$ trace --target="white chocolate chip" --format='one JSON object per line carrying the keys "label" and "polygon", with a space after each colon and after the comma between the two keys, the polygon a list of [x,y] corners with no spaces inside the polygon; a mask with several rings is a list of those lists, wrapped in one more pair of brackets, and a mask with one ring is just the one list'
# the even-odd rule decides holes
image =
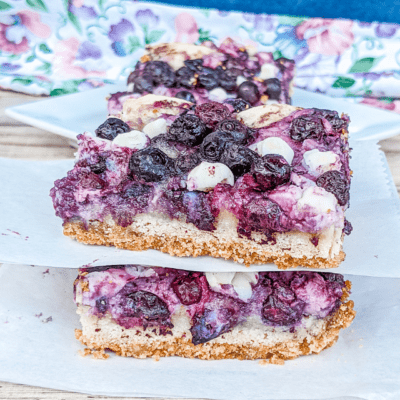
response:
{"label": "white chocolate chip", "polygon": [[236,82],[237,87],[241,85],[239,84],[241,84],[247,80],[246,78],[240,75],[240,76],[237,77]]}
{"label": "white chocolate chip", "polygon": [[137,130],[134,130],[126,133],[120,134],[112,141],[113,145],[117,145],[122,147],[126,147],[137,150],[140,150],[146,147],[151,143],[149,137],[142,132]]}
{"label": "white chocolate chip", "polygon": [[143,131],[146,135],[152,138],[159,135],[159,134],[166,133],[167,131],[167,123],[165,119],[163,118],[159,118],[144,126]]}
{"label": "white chocolate chip", "polygon": [[205,273],[207,281],[212,288],[217,288],[217,289],[223,284],[231,284],[232,280],[235,276],[235,272],[225,272],[219,273],[207,272]]}
{"label": "white chocolate chip", "polygon": [[285,158],[290,165],[293,161],[294,153],[293,149],[282,139],[277,137],[270,137],[263,140],[251,146],[250,145],[250,149],[255,150],[259,155],[263,156],[267,154],[276,154],[280,155]]}
{"label": "white chocolate chip", "polygon": [[227,92],[224,89],[220,88],[215,88],[209,92],[209,96],[210,100],[217,101],[221,102],[225,100],[228,96]]}
{"label": "white chocolate chip", "polygon": [[312,208],[316,214],[327,213],[335,211],[337,203],[336,197],[331,193],[320,187],[314,186],[307,188],[303,193],[302,197],[297,201],[297,206],[300,211],[307,211],[308,208]]}
{"label": "white chocolate chip", "polygon": [[238,272],[232,281],[232,286],[233,284],[234,288],[240,299],[246,302],[252,295],[252,290],[251,283],[256,284],[257,282],[257,273],[253,272],[246,273]]}
{"label": "white chocolate chip", "polygon": [[222,183],[227,183],[233,186],[234,182],[234,176],[231,170],[225,165],[221,163],[216,163],[202,162],[202,163],[189,172],[187,180],[187,189],[190,191],[197,190],[206,192],[212,190],[217,184]]}
{"label": "white chocolate chip", "polygon": [[328,171],[336,170],[340,170],[341,166],[341,162],[338,155],[331,151],[322,152],[316,149],[314,149],[304,153],[303,157],[306,164],[311,175],[318,176]]}
{"label": "white chocolate chip", "polygon": [[278,69],[274,64],[263,64],[261,67],[261,71],[258,77],[261,79],[265,80],[277,77]]}
{"label": "white chocolate chip", "polygon": [[249,44],[250,45],[246,45],[245,48],[250,58],[251,57],[252,57],[256,55],[258,51],[257,47],[253,45]]}

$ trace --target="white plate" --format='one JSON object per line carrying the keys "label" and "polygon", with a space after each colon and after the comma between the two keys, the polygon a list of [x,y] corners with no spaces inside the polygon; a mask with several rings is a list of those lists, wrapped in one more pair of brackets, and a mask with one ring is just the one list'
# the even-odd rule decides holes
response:
{"label": "white plate", "polygon": [[[107,103],[105,99],[108,94],[126,90],[126,82],[121,82],[113,85],[107,85],[101,88],[59,97],[50,98],[39,102],[30,103],[5,109],[7,115],[22,122],[57,134],[74,140],[77,134],[87,131],[93,131],[107,118]],[[293,98],[293,104],[297,106],[336,110],[340,113],[344,112],[351,117],[351,135],[353,139],[373,139],[380,140],[400,134],[400,115],[372,107],[352,103],[340,98],[334,98],[310,92],[295,88]]]}

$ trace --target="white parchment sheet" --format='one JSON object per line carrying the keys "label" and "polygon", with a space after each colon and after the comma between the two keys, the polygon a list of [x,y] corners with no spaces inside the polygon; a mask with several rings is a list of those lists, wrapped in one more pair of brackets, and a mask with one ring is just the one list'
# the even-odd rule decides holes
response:
{"label": "white parchment sheet", "polygon": [[[117,249],[113,247],[90,246],[79,243],[62,234],[62,220],[55,215],[49,192],[55,180],[64,177],[73,164],[72,160],[46,162],[0,159],[0,175],[2,179],[2,189],[0,193],[0,262],[71,268],[77,268],[85,264],[95,265],[140,264],[203,271],[243,271],[245,267],[237,263],[209,257],[187,258],[178,258],[153,250],[138,252]],[[400,210],[398,196],[383,154],[378,148],[377,144],[371,141],[354,141],[351,164],[354,174],[351,190],[350,205],[347,216],[354,228],[351,235],[345,238],[344,250],[348,256],[337,271],[343,273],[371,276],[392,277],[400,277],[399,251],[400,247]],[[274,263],[260,266],[254,266],[254,270],[276,270]]]}
{"label": "white parchment sheet", "polygon": [[90,357],[82,357],[77,352],[84,347],[74,338],[74,329],[80,326],[73,301],[72,286],[77,274],[77,270],[16,265],[3,265],[0,270],[0,381],[5,381],[101,395],[207,398],[232,400],[257,399],[309,399],[335,398],[341,396],[354,396],[369,400],[398,400],[400,396],[400,348],[398,344],[400,333],[400,279],[345,276],[353,282],[352,296],[357,314],[352,325],[341,332],[338,342],[332,347],[319,354],[287,361],[284,366],[270,365],[261,365],[256,361],[207,361],[176,358],[164,358],[157,362],[151,359],[141,360],[112,356],[106,360],[95,360]]}

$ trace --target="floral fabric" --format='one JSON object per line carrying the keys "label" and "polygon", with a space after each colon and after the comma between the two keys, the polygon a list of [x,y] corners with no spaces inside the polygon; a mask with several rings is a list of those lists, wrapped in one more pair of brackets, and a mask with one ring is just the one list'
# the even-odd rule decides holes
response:
{"label": "floral fabric", "polygon": [[245,44],[256,44],[259,49],[273,52],[275,56],[295,59],[297,67],[296,87],[337,97],[351,97],[358,102],[400,112],[400,26],[395,24],[363,23],[358,21],[292,17],[273,15],[263,15],[202,9],[189,9],[129,0],[0,0],[0,84],[2,88],[33,94],[59,95],[90,89],[127,77],[147,44],[170,41],[178,41],[198,44],[206,40],[220,41],[229,36]]}

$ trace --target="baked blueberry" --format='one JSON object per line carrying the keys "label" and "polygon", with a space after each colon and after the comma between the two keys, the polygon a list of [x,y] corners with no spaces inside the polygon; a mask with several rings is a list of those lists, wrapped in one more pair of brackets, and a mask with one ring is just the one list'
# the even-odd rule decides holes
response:
{"label": "baked blueberry", "polygon": [[202,121],[197,115],[189,114],[184,114],[179,117],[174,121],[170,127],[169,131],[169,135],[171,139],[182,143],[188,146],[196,146],[202,142],[207,133],[207,129],[205,125]]}
{"label": "baked blueberry", "polygon": [[95,131],[96,136],[103,139],[109,140],[113,140],[117,135],[125,133],[130,131],[130,127],[123,121],[117,118],[108,118],[105,122],[98,127]]}
{"label": "baked blueberry", "polygon": [[280,300],[271,294],[263,303],[262,312],[262,316],[264,320],[267,324],[271,324],[279,326],[291,325],[297,323],[301,319],[303,311],[305,307],[305,303],[300,301],[292,302],[292,304],[287,303]]}
{"label": "baked blueberry", "polygon": [[339,116],[337,112],[337,111],[322,109],[318,109],[314,108],[315,112],[315,114],[319,115],[329,121],[333,129],[337,131],[341,132],[343,128],[347,128],[347,121],[342,120]]}
{"label": "baked blueberry", "polygon": [[191,305],[199,302],[201,298],[202,294],[202,290],[198,278],[194,275],[198,275],[198,273],[190,273],[187,275],[179,276],[173,281],[171,285],[174,292],[180,301],[184,305]]}
{"label": "baked blueberry", "polygon": [[235,142],[239,143],[244,144],[246,143],[248,139],[250,134],[250,130],[242,123],[235,119],[229,119],[222,121],[218,124],[216,129],[219,131],[225,132],[230,134]]}
{"label": "baked blueberry", "polygon": [[290,179],[291,172],[291,168],[285,159],[285,158],[279,155],[272,154],[268,154],[261,158],[257,159],[255,163],[252,165],[251,172],[255,181],[259,184],[262,190],[271,190],[280,185],[287,183]]}
{"label": "baked blueberry", "polygon": [[152,321],[162,321],[168,319],[170,315],[167,305],[163,300],[154,294],[149,292],[140,290],[129,294],[125,296],[126,303],[126,307],[129,311],[127,313],[129,317],[141,318],[145,320]]}
{"label": "baked blueberry", "polygon": [[197,82],[197,86],[201,88],[204,88],[209,91],[219,86],[219,84],[218,73],[214,70],[210,68],[202,68],[201,71],[198,71]]}
{"label": "baked blueberry", "polygon": [[321,119],[317,116],[310,115],[312,116],[301,116],[293,119],[290,128],[290,137],[296,141],[301,142],[307,139],[311,139],[320,140],[324,133],[324,128]]}
{"label": "baked blueberry", "polygon": [[222,67],[218,67],[216,70],[218,74],[219,86],[220,86],[227,91],[233,91],[235,90],[237,85],[236,84],[237,76],[241,74],[239,70],[234,70],[222,69]]}
{"label": "baked blueberry", "polygon": [[316,182],[317,186],[324,188],[327,191],[335,195],[338,201],[339,205],[343,206],[347,204],[349,200],[349,186],[346,181],[343,177],[340,172],[336,171],[329,171],[319,176]]}
{"label": "baked blueberry", "polygon": [[200,147],[200,153],[203,160],[211,162],[219,162],[225,149],[225,147],[228,142],[232,142],[232,136],[225,132],[216,131],[208,135],[204,140]]}
{"label": "baked blueberry", "polygon": [[231,114],[228,108],[224,105],[217,102],[212,101],[196,106],[195,110],[195,114],[210,128],[214,128],[218,123],[224,120],[229,118]]}
{"label": "baked blueberry", "polygon": [[177,93],[176,93],[174,97],[188,101],[193,103],[196,104],[196,102],[195,98],[191,92],[183,90]]}
{"label": "baked blueberry", "polygon": [[237,113],[245,110],[251,108],[251,104],[245,100],[240,98],[236,99],[230,99],[226,100],[226,103],[230,104],[233,108],[236,113],[237,111]]}
{"label": "baked blueberry", "polygon": [[200,155],[198,152],[194,152],[194,153],[183,155],[178,156],[175,161],[175,169],[179,172],[183,173],[183,174],[187,173],[193,169],[202,162],[201,161]]}
{"label": "baked blueberry", "polygon": [[103,296],[96,300],[96,306],[99,312],[103,314],[104,313],[107,311],[108,305],[107,297]]}
{"label": "baked blueberry", "polygon": [[174,174],[175,170],[173,160],[164,153],[158,149],[149,147],[133,153],[129,162],[129,168],[133,175],[140,179],[142,179],[147,182],[158,182],[163,180]]}
{"label": "baked blueberry", "polygon": [[196,59],[192,60],[185,60],[184,62],[185,66],[194,72],[197,72],[202,70],[203,66],[203,60],[201,59]]}
{"label": "baked blueberry", "polygon": [[89,166],[92,172],[93,172],[96,174],[100,174],[106,171],[107,167],[106,166],[106,160],[104,157],[100,156],[99,157],[98,162]]}
{"label": "baked blueberry", "polygon": [[144,71],[144,75],[148,75],[152,77],[154,85],[163,85],[167,87],[172,87],[175,82],[175,73],[173,69],[166,62],[162,61],[150,61],[145,64]]}
{"label": "baked blueberry", "polygon": [[236,178],[237,178],[249,172],[251,168],[251,166],[259,156],[253,151],[245,147],[238,144],[232,143],[226,143],[225,147],[221,157],[220,162],[228,166]]}
{"label": "baked blueberry", "polygon": [[264,81],[264,82],[266,86],[265,93],[271,101],[272,100],[279,100],[281,92],[281,83],[279,79],[275,78],[271,78]]}
{"label": "baked blueberry", "polygon": [[190,89],[194,87],[196,80],[194,77],[194,71],[193,71],[187,67],[182,67],[175,72],[176,76],[176,86],[179,87],[183,87],[188,88]]}
{"label": "baked blueberry", "polygon": [[144,74],[139,76],[134,79],[134,85],[133,92],[136,93],[143,93],[145,92],[152,93],[154,88],[153,81],[153,77],[149,74]]}
{"label": "baked blueberry", "polygon": [[256,84],[250,81],[244,81],[238,88],[238,97],[242,98],[243,99],[252,105],[253,105],[259,101],[260,96],[258,88]]}

